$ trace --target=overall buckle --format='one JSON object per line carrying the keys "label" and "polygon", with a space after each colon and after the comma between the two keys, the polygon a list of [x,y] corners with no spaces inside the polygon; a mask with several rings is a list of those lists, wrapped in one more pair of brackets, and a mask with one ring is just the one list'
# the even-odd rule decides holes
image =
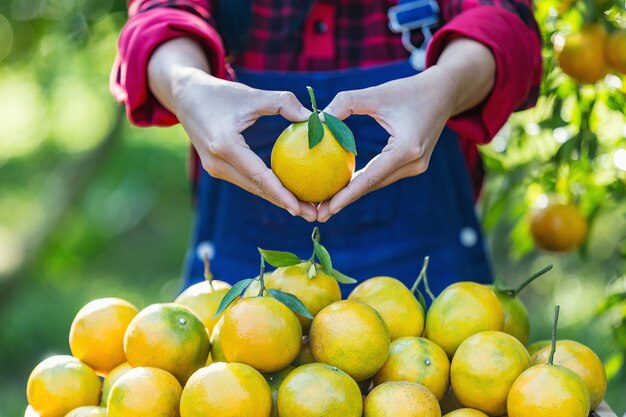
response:
{"label": "overall buckle", "polygon": [[[411,54],[410,60],[413,67],[420,72],[425,67],[426,47],[432,36],[431,29],[439,23],[439,7],[436,1],[432,0],[426,0],[404,1],[400,0],[398,5],[391,7],[388,12],[389,27],[392,32],[402,34],[402,42],[404,46]],[[411,41],[411,30],[421,29],[424,36],[424,40],[421,46],[413,45]]]}

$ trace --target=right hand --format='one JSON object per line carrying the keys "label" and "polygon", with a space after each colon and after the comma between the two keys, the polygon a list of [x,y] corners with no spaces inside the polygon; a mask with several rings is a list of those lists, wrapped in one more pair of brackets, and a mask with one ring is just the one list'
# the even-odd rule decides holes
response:
{"label": "right hand", "polygon": [[[213,177],[228,181],[285,209],[291,214],[312,222],[317,219],[317,210],[314,205],[300,201],[284,187],[278,178],[248,146],[241,133],[262,116],[279,114],[291,122],[298,122],[307,120],[311,112],[304,107],[291,92],[258,90],[239,83],[219,79],[209,74],[204,52],[190,39],[178,39],[165,44],[155,51],[149,65],[150,87],[162,104],[175,113],[188,135],[201,160],[203,168]],[[190,52],[192,59],[198,51],[202,55],[205,65],[173,63],[184,53],[184,59],[188,59]],[[170,53],[164,47],[178,47]],[[178,41],[188,42],[181,45]]]}

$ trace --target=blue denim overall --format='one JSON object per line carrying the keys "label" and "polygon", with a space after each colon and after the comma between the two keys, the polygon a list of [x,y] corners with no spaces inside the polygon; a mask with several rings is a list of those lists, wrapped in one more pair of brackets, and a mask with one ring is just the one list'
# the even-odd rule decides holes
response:
{"label": "blue denim overall", "polygon": [[[467,280],[485,283],[492,280],[475,211],[468,172],[461,153],[457,137],[451,130],[445,128],[433,153],[428,170],[420,176],[404,179],[363,197],[347,207],[320,226],[322,242],[331,253],[334,267],[359,281],[378,275],[394,276],[410,286],[418,275],[425,256],[430,256],[429,279],[432,290],[437,293],[450,283]],[[313,250],[310,235],[314,225],[291,215],[284,210],[227,182],[215,179],[203,171],[199,180],[196,204],[196,222],[186,263],[185,287],[203,279],[202,257],[197,247],[210,247],[212,254],[211,268],[215,278],[232,283],[259,274],[259,256],[257,248],[292,251],[307,260]],[[305,106],[310,102],[305,86],[310,85],[314,88],[319,108],[324,108],[339,91],[365,88],[392,80],[413,75],[417,72],[407,61],[377,67],[328,72],[298,73],[284,73],[236,71],[239,82],[259,89],[292,91]],[[373,119],[366,116],[352,116],[345,120],[355,135],[358,150],[357,169],[361,168],[383,149],[390,135]],[[273,143],[289,122],[279,116],[262,117],[243,134],[250,147],[269,165]],[[349,292],[352,286],[344,286],[343,293]]]}

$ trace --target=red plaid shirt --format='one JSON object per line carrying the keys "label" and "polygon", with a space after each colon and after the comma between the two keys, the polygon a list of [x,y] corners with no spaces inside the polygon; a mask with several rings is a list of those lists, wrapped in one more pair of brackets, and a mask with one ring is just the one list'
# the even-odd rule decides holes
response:
{"label": "red plaid shirt", "polygon": [[[230,76],[229,63],[251,70],[322,71],[355,67],[364,67],[406,59],[409,54],[402,45],[400,35],[390,32],[388,25],[387,11],[398,0],[253,0],[249,32],[241,52],[228,59],[215,20],[218,0],[129,0],[129,19],[120,36],[118,56],[112,72],[111,89],[118,100],[126,105],[129,119],[138,126],[177,124],[176,117],[160,105],[148,89],[146,67],[151,54],[158,45],[172,38],[183,36],[196,38],[206,51],[214,74],[224,79]],[[442,24],[430,42],[427,55],[427,66],[433,65],[449,40],[461,36],[471,38],[490,47],[496,62],[496,80],[490,96],[480,105],[450,120],[448,125],[466,140],[462,142],[469,167],[476,168],[478,160],[475,144],[488,142],[503,125],[513,111],[531,106],[536,100],[542,75],[540,38],[532,12],[532,0],[439,0]],[[414,37],[415,44],[421,41],[419,31]]]}

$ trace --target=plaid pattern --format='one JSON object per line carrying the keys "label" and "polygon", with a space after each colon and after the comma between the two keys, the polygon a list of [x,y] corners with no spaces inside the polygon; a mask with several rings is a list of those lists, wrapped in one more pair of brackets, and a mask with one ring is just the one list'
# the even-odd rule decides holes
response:
{"label": "plaid pattern", "polygon": [[[401,42],[400,36],[388,30],[387,10],[396,4],[398,0],[316,0],[312,6],[310,0],[252,0],[252,23],[243,50],[237,55],[230,57],[230,61],[238,66],[253,70],[320,71],[370,66],[406,59],[409,55]],[[462,12],[478,6],[491,6],[508,10],[518,15],[525,24],[539,33],[532,12],[532,0],[439,0],[442,23],[449,21]],[[218,0],[130,0],[129,13],[130,17],[152,9],[165,7],[174,8],[192,13],[216,26],[215,18],[219,19]],[[414,35],[414,44],[420,44],[423,39],[418,30]]]}

